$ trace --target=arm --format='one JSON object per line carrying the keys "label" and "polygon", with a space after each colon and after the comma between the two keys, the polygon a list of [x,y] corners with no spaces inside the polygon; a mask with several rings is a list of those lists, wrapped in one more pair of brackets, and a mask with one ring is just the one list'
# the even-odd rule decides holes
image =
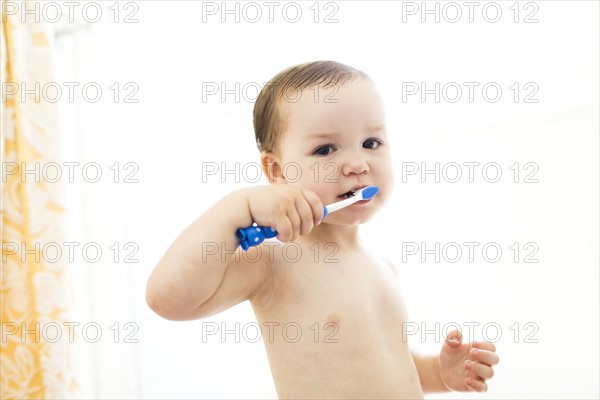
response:
{"label": "arm", "polygon": [[494,344],[486,341],[478,342],[462,343],[462,334],[457,330],[449,333],[443,345],[439,356],[420,357],[413,355],[423,390],[430,392],[438,391],[485,392],[488,387],[486,381],[494,376],[493,368],[499,361]]}
{"label": "arm", "polygon": [[270,265],[266,257],[248,258],[242,256],[235,233],[237,228],[251,225],[254,221],[259,225],[272,227],[278,231],[277,238],[282,241],[292,241],[299,235],[307,235],[323,217],[323,206],[315,193],[283,184],[272,185],[238,190],[226,196],[184,230],[170,247],[150,276],[146,291],[147,302],[154,311],[165,318],[175,320],[184,320],[201,318],[217,313],[245,300],[254,298],[264,286]]}
{"label": "arm", "polygon": [[244,261],[244,257],[232,257],[234,248],[238,254],[239,250],[235,232],[238,227],[252,225],[252,217],[249,210],[246,190],[239,190],[229,194],[196,220],[179,235],[155,268],[148,281],[146,295],[148,305],[158,314],[165,318],[173,320],[183,320],[201,318],[223,310],[252,297],[260,288],[266,277],[265,263],[258,262],[250,264]]}
{"label": "arm", "polygon": [[[473,342],[466,344],[462,344],[462,334],[458,331],[450,332],[443,344],[440,356],[420,356],[411,352],[423,392],[430,392],[468,391],[483,392],[487,390],[486,380],[494,376],[493,368],[500,360],[495,353],[496,349],[493,343],[485,342]],[[396,269],[390,261],[385,260],[394,274],[398,277]]]}
{"label": "arm", "polygon": [[425,393],[440,392],[449,392],[448,388],[444,384],[440,376],[439,363],[439,356],[420,356],[412,353],[413,358],[419,377],[423,392]]}

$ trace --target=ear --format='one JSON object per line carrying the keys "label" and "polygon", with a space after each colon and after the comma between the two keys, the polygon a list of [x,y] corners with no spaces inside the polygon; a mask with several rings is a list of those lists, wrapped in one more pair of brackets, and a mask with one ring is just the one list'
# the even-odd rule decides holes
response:
{"label": "ear", "polygon": [[271,184],[272,183],[286,183],[285,179],[282,173],[282,163],[280,159],[274,153],[263,151],[261,154],[261,164],[263,172]]}

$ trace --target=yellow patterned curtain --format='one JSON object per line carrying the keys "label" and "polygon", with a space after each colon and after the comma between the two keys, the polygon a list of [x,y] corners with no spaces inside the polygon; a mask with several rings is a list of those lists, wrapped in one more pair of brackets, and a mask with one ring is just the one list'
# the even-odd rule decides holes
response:
{"label": "yellow patterned curtain", "polygon": [[60,261],[50,260],[43,250],[47,244],[63,246],[61,194],[59,183],[50,183],[43,174],[25,173],[24,168],[31,172],[53,161],[61,165],[58,159],[59,136],[56,104],[48,102],[32,93],[22,97],[24,90],[31,90],[53,81],[53,70],[49,36],[43,21],[37,22],[31,16],[23,23],[19,15],[2,13],[2,26],[0,42],[1,77],[2,83],[1,126],[2,184],[1,232],[2,236],[1,296],[0,312],[2,328],[0,368],[0,399],[30,398],[70,398],[76,395],[78,388],[72,367],[73,339],[69,335],[69,320],[66,313],[72,305],[73,299],[67,264],[68,258],[62,257]]}

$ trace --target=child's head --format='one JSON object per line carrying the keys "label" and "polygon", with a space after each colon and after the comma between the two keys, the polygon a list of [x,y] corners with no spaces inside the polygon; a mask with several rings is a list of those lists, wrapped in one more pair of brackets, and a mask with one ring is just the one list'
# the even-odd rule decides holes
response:
{"label": "child's head", "polygon": [[392,188],[392,168],[383,105],[371,79],[363,72],[342,64],[330,61],[318,61],[295,66],[287,69],[276,75],[263,89],[257,98],[254,110],[254,125],[256,141],[260,151],[264,171],[272,182],[289,184],[314,191],[326,205],[342,199],[341,195],[350,190],[369,185],[380,186],[380,193],[368,204],[353,206],[327,217],[326,223],[354,224],[366,221],[387,199]]}
{"label": "child's head", "polygon": [[[315,92],[313,98],[318,102],[336,101],[334,90],[349,81],[359,78],[370,79],[365,73],[343,64],[331,61],[318,61],[298,65],[288,68],[279,73],[268,82],[257,98],[254,109],[254,127],[257,145],[260,151],[272,152],[277,153],[279,149],[280,140],[285,130],[286,124],[286,116],[282,112],[283,103],[294,103],[300,101],[303,89],[311,89]],[[323,89],[321,93],[316,93],[317,88]]]}

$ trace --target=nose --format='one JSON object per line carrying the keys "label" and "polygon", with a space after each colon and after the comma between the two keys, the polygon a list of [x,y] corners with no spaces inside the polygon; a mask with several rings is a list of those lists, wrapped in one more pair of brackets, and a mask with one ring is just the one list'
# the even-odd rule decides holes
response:
{"label": "nose", "polygon": [[346,175],[354,174],[358,175],[369,171],[369,167],[364,154],[360,154],[359,152],[354,152],[347,155],[342,165],[341,171],[343,175],[348,176]]}

